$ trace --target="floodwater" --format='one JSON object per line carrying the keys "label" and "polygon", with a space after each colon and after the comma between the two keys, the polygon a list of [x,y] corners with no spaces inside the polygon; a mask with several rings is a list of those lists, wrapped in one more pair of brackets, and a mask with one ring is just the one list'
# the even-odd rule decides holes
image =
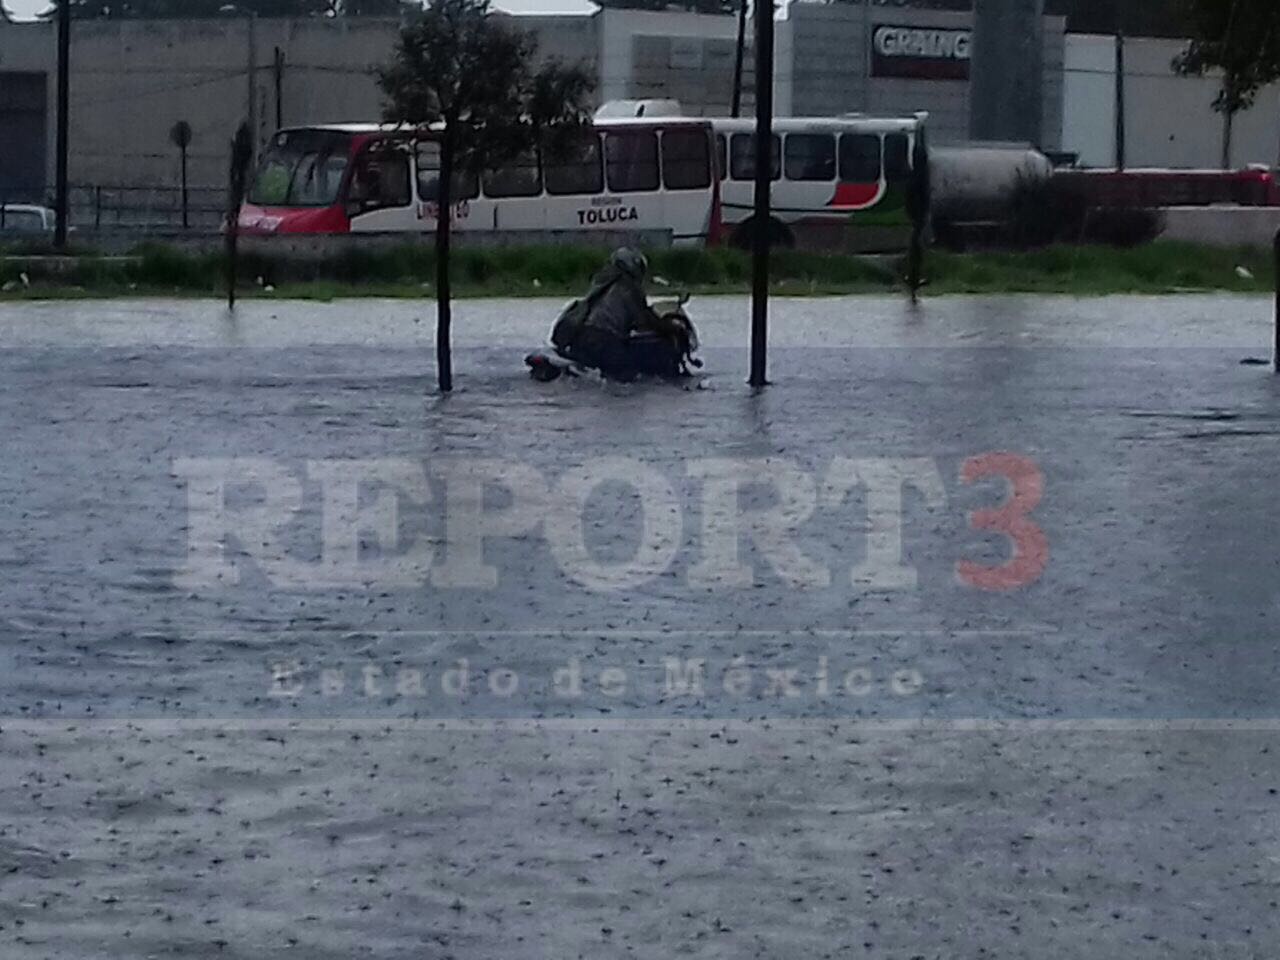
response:
{"label": "floodwater", "polygon": [[1280,458],[1280,384],[1266,365],[1273,331],[1265,298],[1186,296],[1174,298],[944,298],[916,307],[884,298],[778,300],[773,311],[770,389],[746,388],[747,301],[696,298],[689,307],[704,340],[704,375],[682,386],[529,381],[520,358],[542,342],[559,305],[550,301],[467,301],[455,307],[455,394],[433,394],[433,304],[396,301],[210,303],[167,301],[0,304],[0,941],[4,957],[799,956],[1262,956],[1276,938],[1279,649],[1273,625],[1280,593],[1274,475]]}

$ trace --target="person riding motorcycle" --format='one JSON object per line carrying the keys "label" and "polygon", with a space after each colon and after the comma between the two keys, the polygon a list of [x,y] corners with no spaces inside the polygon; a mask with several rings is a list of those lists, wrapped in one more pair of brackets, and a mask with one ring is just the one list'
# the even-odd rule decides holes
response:
{"label": "person riding motorcycle", "polygon": [[648,304],[645,287],[649,265],[643,253],[624,246],[613,253],[608,264],[596,275],[586,296],[569,304],[556,322],[552,332],[552,341],[558,353],[575,363],[599,369],[606,378],[627,382],[634,381],[640,372],[631,351],[632,335],[641,331],[663,332],[666,325]]}

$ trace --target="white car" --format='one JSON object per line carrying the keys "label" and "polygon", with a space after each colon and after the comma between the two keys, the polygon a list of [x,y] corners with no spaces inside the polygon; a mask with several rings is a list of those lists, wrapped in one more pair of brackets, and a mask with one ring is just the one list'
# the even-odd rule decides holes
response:
{"label": "white car", "polygon": [[40,205],[26,204],[8,204],[0,203],[0,235],[19,234],[49,234],[54,232],[56,225],[56,212]]}

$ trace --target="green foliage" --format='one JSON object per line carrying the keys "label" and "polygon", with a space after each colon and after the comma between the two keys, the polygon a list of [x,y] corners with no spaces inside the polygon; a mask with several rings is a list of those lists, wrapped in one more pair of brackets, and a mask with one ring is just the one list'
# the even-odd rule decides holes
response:
{"label": "green foliage", "polygon": [[[1078,295],[1209,291],[1268,294],[1273,284],[1269,250],[1225,249],[1162,241],[1134,248],[1056,245],[1025,252],[929,253],[925,268],[928,294],[1056,293]],[[242,292],[258,296],[328,299],[356,296],[427,297],[434,295],[435,254],[430,246],[408,244],[382,249],[354,248],[321,260],[253,253],[241,257]],[[83,256],[69,269],[26,258],[0,259],[0,286],[26,273],[31,280],[3,297],[183,295],[216,296],[222,288],[226,257],[221,252],[189,253],[158,245],[146,245],[127,258]],[[466,296],[569,297],[581,294],[608,256],[602,248],[541,246],[537,247],[464,247],[454,252],[459,292]],[[901,292],[900,263],[883,260],[799,251],[777,251],[773,265],[773,290],[790,295],[869,293],[889,295]],[[667,289],[707,294],[744,294],[749,290],[750,256],[736,249],[655,249],[649,255],[653,275],[669,281],[670,289],[655,283],[650,292],[660,298]],[[547,307],[548,325],[556,309]]]}
{"label": "green foliage", "polygon": [[1280,4],[1273,0],[1184,0],[1188,22],[1193,33],[1188,46],[1174,61],[1174,68],[1185,75],[1201,75],[1210,70],[1223,70],[1222,84],[1214,108],[1230,116],[1253,105],[1259,90],[1280,78]]}
{"label": "green foliage", "polygon": [[438,129],[442,140],[449,140],[448,154],[473,169],[498,167],[551,135],[574,129],[586,121],[587,98],[593,83],[584,69],[550,60],[536,67],[536,42],[533,37],[510,28],[504,19],[491,16],[488,0],[436,0],[400,32],[393,62],[379,72],[379,83],[386,97],[384,116],[390,122]]}

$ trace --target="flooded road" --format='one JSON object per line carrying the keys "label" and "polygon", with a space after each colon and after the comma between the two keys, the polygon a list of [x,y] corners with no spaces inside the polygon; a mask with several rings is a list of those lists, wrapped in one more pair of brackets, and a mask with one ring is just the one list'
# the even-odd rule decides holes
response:
{"label": "flooded road", "polygon": [[549,301],[469,301],[456,306],[455,395],[434,396],[431,302],[246,303],[234,315],[206,301],[0,304],[0,935],[4,957],[797,956],[1261,956],[1275,939],[1280,847],[1276,831],[1279,537],[1280,382],[1252,359],[1269,359],[1270,303],[1262,298],[946,298],[916,308],[879,298],[784,300],[775,304],[770,390],[746,389],[746,300],[694,299],[706,376],[684,386],[530,382],[520,359],[542,342],[559,305]]}

